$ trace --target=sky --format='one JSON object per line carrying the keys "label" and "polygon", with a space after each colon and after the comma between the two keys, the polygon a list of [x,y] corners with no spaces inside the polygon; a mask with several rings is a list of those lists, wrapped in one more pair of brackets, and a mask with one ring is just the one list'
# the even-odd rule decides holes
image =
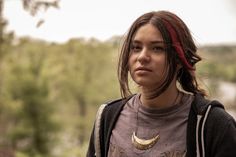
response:
{"label": "sky", "polygon": [[[7,31],[14,31],[17,36],[28,36],[54,42],[65,42],[72,38],[96,38],[103,41],[108,39],[116,35],[124,35],[128,30],[133,21],[141,15],[150,11],[167,10],[175,13],[187,24],[196,42],[200,44],[236,44],[236,21],[235,0],[60,0],[60,8],[58,9],[50,8],[47,12],[41,11],[36,17],[31,17],[28,12],[23,11],[21,1],[19,0],[5,0],[4,12],[4,16],[8,21]],[[40,19],[44,19],[46,21],[38,28],[35,26]]]}

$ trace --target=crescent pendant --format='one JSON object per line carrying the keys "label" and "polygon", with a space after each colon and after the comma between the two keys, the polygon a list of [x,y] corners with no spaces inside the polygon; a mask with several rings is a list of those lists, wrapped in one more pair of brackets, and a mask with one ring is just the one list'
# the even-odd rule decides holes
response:
{"label": "crescent pendant", "polygon": [[145,150],[149,149],[155,145],[159,139],[160,137],[161,136],[157,135],[156,136],[152,138],[147,140],[138,138],[135,134],[135,132],[133,132],[132,137],[132,143],[135,147],[136,148],[140,150]]}

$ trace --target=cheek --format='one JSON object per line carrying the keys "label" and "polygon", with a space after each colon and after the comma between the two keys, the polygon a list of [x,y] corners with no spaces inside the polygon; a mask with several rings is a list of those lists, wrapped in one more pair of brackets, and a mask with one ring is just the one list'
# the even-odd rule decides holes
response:
{"label": "cheek", "polygon": [[132,79],[134,79],[134,73],[135,65],[135,61],[133,56],[130,56],[129,60],[128,61],[128,65],[129,73]]}
{"label": "cheek", "polygon": [[155,65],[160,67],[159,70],[162,70],[160,71],[165,72],[167,69],[167,64],[165,56],[163,56],[155,63],[158,65]]}
{"label": "cheek", "polygon": [[135,63],[134,56],[132,55],[130,55],[128,62],[129,71],[130,70],[132,70],[132,66],[133,67]]}

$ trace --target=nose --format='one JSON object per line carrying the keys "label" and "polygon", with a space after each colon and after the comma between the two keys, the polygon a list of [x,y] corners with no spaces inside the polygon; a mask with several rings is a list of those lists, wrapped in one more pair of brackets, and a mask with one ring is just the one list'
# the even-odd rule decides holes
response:
{"label": "nose", "polygon": [[151,58],[150,59],[150,54],[149,54],[147,49],[145,48],[143,48],[141,52],[139,54],[137,59],[141,64],[149,62]]}

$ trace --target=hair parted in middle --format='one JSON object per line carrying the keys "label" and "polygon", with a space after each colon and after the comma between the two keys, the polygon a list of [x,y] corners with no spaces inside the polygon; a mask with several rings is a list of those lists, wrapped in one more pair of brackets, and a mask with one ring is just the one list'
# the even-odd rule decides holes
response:
{"label": "hair parted in middle", "polygon": [[181,86],[183,90],[194,94],[199,93],[204,96],[206,95],[204,90],[200,89],[196,79],[195,72],[195,64],[201,60],[201,57],[197,53],[197,48],[194,42],[191,34],[188,28],[184,22],[176,15],[168,11],[158,11],[154,12],[145,13],[134,21],[129,30],[126,36],[123,44],[121,50],[118,65],[118,75],[120,86],[121,93],[122,97],[127,97],[132,94],[130,90],[128,82],[129,72],[129,65],[128,63],[131,50],[131,44],[135,34],[139,28],[147,24],[151,24],[157,28],[160,31],[164,41],[165,46],[166,58],[166,75],[165,79],[159,87],[155,91],[152,98],[156,97],[166,90],[174,78],[177,68],[177,64],[181,64],[182,66],[177,73],[177,79]]}

